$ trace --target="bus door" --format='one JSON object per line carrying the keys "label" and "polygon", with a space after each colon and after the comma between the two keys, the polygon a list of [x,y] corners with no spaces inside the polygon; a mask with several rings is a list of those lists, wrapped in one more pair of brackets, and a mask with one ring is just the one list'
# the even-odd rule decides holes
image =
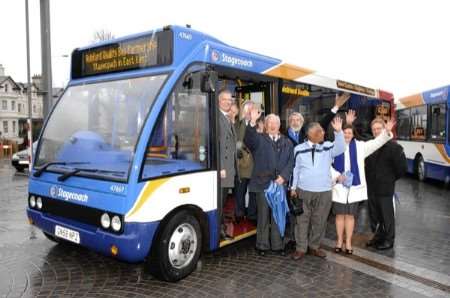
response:
{"label": "bus door", "polygon": [[[216,68],[218,72],[218,80],[216,86],[216,102],[217,104],[220,91],[225,89],[231,92],[233,101],[239,108],[240,113],[245,102],[250,100],[256,103],[262,110],[266,114],[272,112],[273,100],[273,95],[275,88],[275,80],[256,74],[242,73],[235,70]],[[237,220],[235,216],[236,204],[236,186],[238,182],[235,180],[233,191],[231,190],[221,196],[220,186],[221,182],[220,176],[218,176],[218,208],[223,207],[223,211],[218,213],[224,217],[220,218],[223,229],[221,232],[223,236],[220,242],[221,247],[255,234],[256,232],[256,226],[254,222],[244,217]],[[217,144],[218,148],[217,153],[217,166],[219,174],[221,169],[220,160],[220,151],[222,148]],[[246,196],[246,206],[250,205],[248,193]],[[221,114],[217,114],[216,119],[219,130],[220,128],[218,119]],[[239,133],[235,126],[235,131],[237,140]]]}

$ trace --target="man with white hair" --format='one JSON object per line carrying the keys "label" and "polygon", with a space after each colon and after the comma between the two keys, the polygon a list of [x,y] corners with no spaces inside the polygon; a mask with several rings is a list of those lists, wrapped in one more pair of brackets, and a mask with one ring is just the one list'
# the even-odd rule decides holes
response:
{"label": "man with white hair", "polygon": [[261,116],[261,111],[254,106],[251,110],[251,117],[250,124],[246,129],[244,141],[247,147],[251,150],[254,161],[254,165],[249,185],[250,191],[256,192],[257,210],[257,235],[256,248],[259,255],[264,256],[269,249],[284,256],[284,245],[279,231],[266,200],[264,190],[266,190],[272,181],[280,185],[286,185],[292,173],[293,161],[293,146],[290,140],[280,133],[280,118],[274,114],[267,115],[265,119],[265,133],[257,133],[256,128],[257,119]]}

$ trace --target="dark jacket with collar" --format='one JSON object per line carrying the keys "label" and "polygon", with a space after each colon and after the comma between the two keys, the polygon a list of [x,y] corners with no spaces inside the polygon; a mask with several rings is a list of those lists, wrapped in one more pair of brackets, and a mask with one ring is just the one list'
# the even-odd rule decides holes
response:
{"label": "dark jacket with collar", "polygon": [[252,174],[249,185],[249,190],[255,192],[263,192],[269,185],[270,181],[275,179],[279,174],[287,183],[292,173],[294,161],[292,142],[285,136],[280,134],[280,138],[275,143],[266,133],[260,134],[256,131],[256,127],[252,127],[247,125],[244,141],[246,145],[252,153],[254,164]]}
{"label": "dark jacket with collar", "polygon": [[393,196],[395,189],[395,182],[405,174],[407,170],[407,161],[402,146],[391,140],[365,159],[365,171],[369,197],[372,196]]}

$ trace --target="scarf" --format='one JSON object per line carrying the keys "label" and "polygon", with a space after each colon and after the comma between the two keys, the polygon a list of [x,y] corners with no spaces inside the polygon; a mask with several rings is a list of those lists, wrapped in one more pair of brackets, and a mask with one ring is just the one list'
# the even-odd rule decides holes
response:
{"label": "scarf", "polygon": [[[357,153],[356,142],[353,138],[349,145],[350,157],[351,172],[353,175],[353,181],[351,185],[356,186],[361,184],[360,180],[358,163],[357,160]],[[343,173],[345,170],[345,152],[340,155],[335,157],[334,161],[333,166],[338,172]]]}

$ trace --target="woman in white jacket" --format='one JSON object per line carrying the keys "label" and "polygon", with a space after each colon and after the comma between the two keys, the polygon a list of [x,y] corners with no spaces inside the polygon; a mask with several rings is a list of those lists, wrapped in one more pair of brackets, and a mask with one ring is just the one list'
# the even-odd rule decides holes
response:
{"label": "woman in white jacket", "polygon": [[[347,146],[346,150],[342,155],[335,157],[332,169],[332,178],[336,182],[332,190],[333,212],[336,216],[336,225],[337,239],[335,249],[337,253],[343,251],[344,231],[345,231],[345,250],[347,254],[353,254],[352,243],[352,238],[355,222],[355,216],[357,215],[359,202],[368,199],[364,165],[364,159],[381,147],[392,138],[392,129],[395,124],[392,120],[387,122],[385,129],[378,137],[367,142],[356,140],[352,125],[346,124],[343,128],[344,136]],[[344,181],[351,176],[353,181]],[[351,174],[343,174],[351,172]]]}

